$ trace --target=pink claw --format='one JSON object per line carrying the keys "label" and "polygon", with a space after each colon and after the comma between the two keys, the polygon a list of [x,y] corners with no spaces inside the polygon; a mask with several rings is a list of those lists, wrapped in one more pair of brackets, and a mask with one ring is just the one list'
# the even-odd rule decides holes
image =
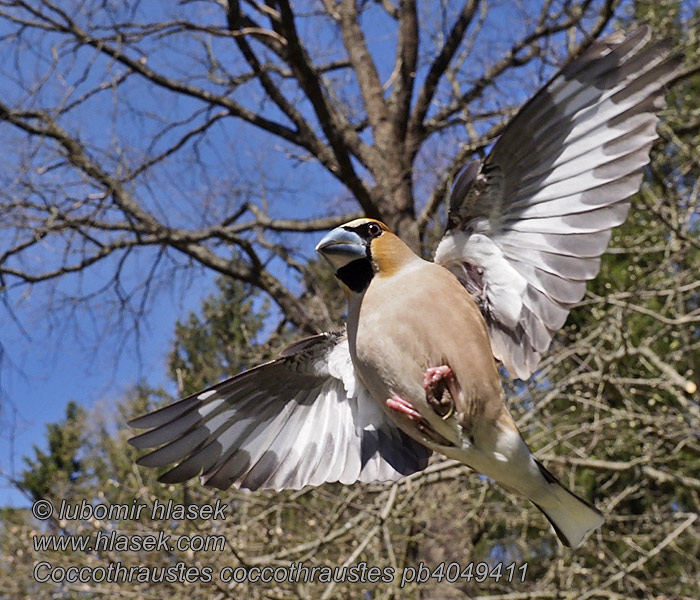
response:
{"label": "pink claw", "polygon": [[424,420],[420,413],[414,408],[410,402],[398,396],[394,396],[386,400],[386,403],[389,408],[405,415],[413,421],[424,421]]}
{"label": "pink claw", "polygon": [[[435,367],[427,368],[424,376],[423,385],[426,395],[426,400],[443,419],[447,419],[454,413],[455,407],[455,403],[459,397],[460,393],[460,388],[451,368],[446,365],[442,365]],[[450,397],[447,399],[444,395],[445,391],[449,392]]]}
{"label": "pink claw", "polygon": [[451,368],[445,364],[437,367],[431,367],[427,369],[424,376],[423,387],[427,390],[443,379],[454,380],[453,374]]}
{"label": "pink claw", "polygon": [[407,417],[411,422],[413,427],[427,438],[432,441],[443,446],[449,446],[453,445],[443,436],[437,433],[428,422],[413,406],[410,402],[398,396],[394,396],[386,400],[386,404],[388,408],[397,412]]}

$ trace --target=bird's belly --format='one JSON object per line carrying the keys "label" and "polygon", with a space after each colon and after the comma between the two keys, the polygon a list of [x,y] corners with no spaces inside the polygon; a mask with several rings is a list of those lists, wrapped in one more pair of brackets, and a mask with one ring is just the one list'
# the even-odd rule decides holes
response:
{"label": "bird's belly", "polygon": [[351,353],[355,367],[361,378],[372,394],[379,402],[396,395],[414,401],[425,395],[422,382],[425,371],[431,363],[423,348],[411,348],[415,345],[409,333],[393,331],[379,339],[365,339],[360,329],[358,333],[358,343],[354,352],[351,345]]}
{"label": "bird's belly", "polygon": [[[470,431],[478,419],[495,417],[502,404],[502,388],[483,320],[475,304],[457,281],[440,267],[430,265],[432,269],[440,269],[437,288],[420,288],[394,279],[389,286],[383,286],[381,281],[372,283],[361,303],[350,308],[348,325],[350,351],[356,371],[374,398],[391,417],[396,419],[386,407],[386,401],[395,396],[407,401],[445,437],[455,438],[456,422],[444,420],[428,402],[424,382],[427,368],[445,365],[451,369],[461,390],[460,398],[455,401],[460,430]],[[400,419],[396,422],[409,434]]]}
{"label": "bird's belly", "polygon": [[[413,424],[387,407],[387,400],[396,396],[407,401],[429,421],[433,429],[447,439],[454,439],[456,432],[428,403],[423,383],[426,371],[430,367],[446,363],[437,344],[427,343],[424,327],[402,319],[388,327],[381,327],[381,315],[369,313],[359,320],[354,335],[349,336],[351,357],[357,374],[384,412],[405,432],[423,443],[432,446]],[[400,303],[393,306],[401,311]]]}
{"label": "bird's belly", "polygon": [[[384,285],[374,281],[361,303],[349,313],[348,331],[355,333],[350,335],[350,351],[357,370],[374,395],[386,398],[396,394],[413,401],[424,397],[423,379],[427,369],[451,362],[451,367],[461,371],[464,379],[472,378],[469,353],[477,334],[460,306],[448,305],[440,306],[441,298],[430,290],[418,289],[409,282],[400,280]],[[454,280],[456,287],[453,291],[466,303],[466,291]],[[485,343],[488,355],[491,347],[486,337],[480,343]]]}
{"label": "bird's belly", "polygon": [[351,345],[351,354],[356,372],[374,399],[388,417],[406,433],[420,442],[438,451],[443,450],[434,443],[435,437],[428,436],[404,415],[388,408],[387,400],[397,397],[410,403],[426,420],[441,439],[449,441],[439,445],[462,445],[457,439],[458,432],[451,423],[444,421],[427,401],[423,380],[425,372],[431,362],[426,354],[416,354],[410,351],[411,340],[400,334],[395,333],[385,337],[379,345],[375,343],[360,344],[354,353]]}

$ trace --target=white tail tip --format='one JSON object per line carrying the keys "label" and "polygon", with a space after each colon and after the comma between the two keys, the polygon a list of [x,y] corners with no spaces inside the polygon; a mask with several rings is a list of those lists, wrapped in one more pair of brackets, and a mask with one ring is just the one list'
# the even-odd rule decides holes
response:
{"label": "white tail tip", "polygon": [[605,519],[601,512],[566,488],[537,460],[535,461],[540,471],[547,482],[547,493],[538,497],[536,501],[531,499],[536,506],[540,509],[551,524],[561,542],[568,547],[574,548],[578,547],[589,532],[601,526]]}

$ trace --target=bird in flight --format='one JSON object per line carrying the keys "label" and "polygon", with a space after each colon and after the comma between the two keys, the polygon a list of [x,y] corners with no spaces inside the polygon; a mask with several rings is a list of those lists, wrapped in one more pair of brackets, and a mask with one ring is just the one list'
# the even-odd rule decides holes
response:
{"label": "bird in flight", "polygon": [[663,92],[679,63],[665,42],[652,43],[649,28],[640,28],[626,36],[619,32],[597,42],[550,80],[512,119],[484,161],[468,164],[456,178],[451,192],[446,231],[431,262],[421,259],[380,221],[362,217],[330,231],[315,247],[329,262],[348,300],[348,313],[345,331],[323,333],[291,344],[276,360],[257,366],[190,397],[130,421],[130,426],[149,430],[129,440],[136,448],[156,448],[138,460],[138,464],[156,468],[175,465],[158,479],[168,484],[199,476],[204,486],[291,489],[328,482],[391,481],[426,468],[432,451],[453,458],[535,504],[549,520],[562,543],[573,548],[604,521],[601,512],[564,487],[531,453],[507,407],[498,367],[502,364],[513,378],[528,379],[566,319],[570,306],[584,297],[586,281],[596,276],[613,228],[624,221],[630,206],[628,198],[638,191],[656,134],[657,112],[663,105]]}

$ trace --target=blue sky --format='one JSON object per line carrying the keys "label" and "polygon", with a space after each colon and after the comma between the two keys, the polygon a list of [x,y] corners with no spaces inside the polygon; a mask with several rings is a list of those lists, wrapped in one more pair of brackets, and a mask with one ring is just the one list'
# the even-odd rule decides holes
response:
{"label": "blue sky", "polygon": [[[4,349],[0,375],[0,475],[19,476],[24,467],[23,456],[33,456],[33,444],[46,449],[46,424],[62,420],[68,401],[75,400],[86,408],[118,400],[141,379],[176,394],[175,386],[165,376],[167,356],[172,344],[175,321],[198,309],[201,299],[213,291],[214,273],[197,266],[188,269],[184,256],[171,250],[147,302],[146,319],[139,319],[137,336],[128,318],[120,321],[113,289],[73,308],[71,298],[96,293],[113,275],[118,258],[108,259],[78,275],[65,276],[59,283],[10,289],[6,306],[0,307],[0,343]],[[325,214],[324,208],[349,196],[314,163],[289,161],[285,145],[263,136],[254,128],[229,118],[225,124],[213,126],[206,139],[187,144],[183,151],[135,182],[135,196],[166,224],[191,228],[218,222],[243,202],[251,199],[277,217]],[[112,167],[122,158],[128,166],[162,151],[185,133],[189,124],[169,130],[166,123],[189,118],[195,125],[207,117],[197,102],[154,89],[133,75],[118,89],[119,103],[109,92],[96,95],[79,111],[70,111],[61,122],[66,129],[78,132],[93,154]],[[84,70],[94,51],[73,52],[70,46],[61,46],[62,38],[29,32],[21,43],[10,39],[0,44],[0,93],[5,103],[38,108],[71,102],[93,87],[122,73],[125,69],[99,57],[88,72]],[[30,184],[47,186],[58,204],[67,197],[79,198],[100,191],[84,183],[68,169],[48,168],[57,162],[51,144],[27,144],[26,137],[4,123],[0,129],[0,142],[6,148],[18,148],[0,166],[5,193],[20,196]],[[166,39],[147,47],[149,66],[186,78],[196,67],[195,47],[180,47]],[[130,254],[122,272],[123,293],[133,294],[128,310],[137,311],[142,297],[140,287],[158,249],[152,248]],[[43,269],[57,265],[63,249],[58,241],[49,240],[26,258],[25,266],[34,263]],[[215,6],[187,8],[193,21],[220,23],[222,15]],[[25,498],[0,478],[0,505],[28,503]],[[155,22],[166,3],[141,3],[139,19]],[[315,237],[283,236],[305,256],[311,255]],[[230,41],[213,40],[213,46],[223,60],[235,61]],[[45,76],[45,83],[34,98],[22,90],[21,80],[32,81]],[[248,88],[242,101],[259,111],[260,94]],[[12,242],[13,231],[0,228],[0,251]],[[59,70],[52,70],[52,47],[63,57]],[[0,20],[0,35],[12,30]],[[126,156],[116,154],[114,139]],[[287,274],[284,281],[293,286],[295,280]],[[273,108],[265,108],[269,116],[277,117]]]}
{"label": "blue sky", "polygon": [[[213,290],[213,274],[200,268],[186,273],[183,257],[171,252],[176,271],[163,269],[159,288],[147,299],[148,318],[139,323],[139,335],[129,334],[115,317],[114,298],[106,293],[75,309],[65,303],[61,309],[47,313],[47,305],[65,302],[69,295],[92,292],[103,286],[114,269],[114,261],[105,261],[80,276],[65,277],[50,297],[50,286],[12,289],[7,299],[20,324],[14,321],[5,307],[0,307],[0,342],[5,350],[0,372],[0,473],[18,475],[24,467],[21,456],[33,455],[32,444],[45,448],[46,425],[64,418],[66,404],[73,399],[88,408],[99,402],[109,405],[142,379],[154,386],[163,385],[174,395],[176,387],[165,378],[166,360],[173,338],[174,322],[199,306],[201,299]],[[348,193],[315,164],[288,159],[289,147],[261,134],[251,127],[229,119],[213,127],[205,141],[187,145],[180,153],[135,183],[135,195],[158,217],[179,227],[216,222],[235,208],[237,201],[250,200],[267,206],[270,213],[283,218],[338,213],[351,208]],[[108,94],[97,95],[84,109],[67,114],[64,126],[79,132],[108,166],[157,153],[184,132],[184,126],[164,133],[154,145],[152,141],[168,121],[192,115],[200,108],[196,102],[152,89],[133,76],[119,90],[119,104]],[[0,44],[0,93],[5,101],[50,106],[60,101],[72,84],[69,99],[114,76],[120,69],[108,60],[98,59],[85,77],[83,68],[90,55],[65,49],[64,62],[74,61],[59,79],[51,70],[49,47],[59,40],[32,33],[19,54],[11,40]],[[0,167],[0,177],[9,182],[22,165],[31,165],[28,177],[37,183],[49,183],[56,197],[87,195],[95,190],[59,168],[38,174],[36,168],[56,159],[43,147],[30,157],[23,153],[26,139],[2,125],[0,139],[4,147],[19,148]],[[489,57],[497,56],[524,27],[523,13],[517,13],[509,2],[494,2],[471,60],[464,67],[465,75],[476,77]],[[148,65],[185,77],[196,71],[195,47],[181,47],[167,38],[148,48]],[[425,199],[437,178],[431,167],[455,153],[464,131],[450,133],[450,143],[432,144],[422,164],[417,194]],[[395,40],[375,9],[377,20],[369,23],[374,53],[384,80],[391,74]],[[505,104],[525,100],[525,88],[533,88],[551,73],[520,71],[499,90]],[[129,257],[124,270],[125,289],[137,292],[133,303],[138,304],[139,283],[152,262],[154,248]],[[16,84],[16,63],[29,81],[39,73],[52,73],[36,99],[26,100]],[[200,20],[221,19],[214,4],[192,3],[177,10],[196,11],[188,16]],[[295,247],[300,256],[309,256],[317,234],[305,238],[290,235],[279,238]],[[26,498],[0,482],[0,505],[27,505]],[[328,30],[318,35],[311,18],[301,34],[329,47],[336,41]],[[51,265],[59,254],[49,243],[30,258]],[[223,40],[213,40],[213,50],[232,65],[236,57]],[[141,18],[155,20],[164,3],[141,3]],[[444,24],[427,3],[422,5],[422,19],[434,21],[436,36]],[[258,91],[247,87],[249,96],[241,100],[258,110],[262,104]],[[113,139],[131,153],[125,157],[114,152]],[[263,108],[271,116],[277,116],[269,104]],[[192,116],[195,124],[207,115]],[[182,58],[172,63],[173,51]],[[7,23],[2,23],[0,33],[6,33]],[[357,93],[348,84],[346,94]],[[530,1],[526,6],[539,6],[540,2]],[[210,85],[194,77],[198,85]],[[0,250],[7,242],[0,237]],[[23,182],[13,182],[19,191]],[[263,182],[269,191],[262,195]]]}

